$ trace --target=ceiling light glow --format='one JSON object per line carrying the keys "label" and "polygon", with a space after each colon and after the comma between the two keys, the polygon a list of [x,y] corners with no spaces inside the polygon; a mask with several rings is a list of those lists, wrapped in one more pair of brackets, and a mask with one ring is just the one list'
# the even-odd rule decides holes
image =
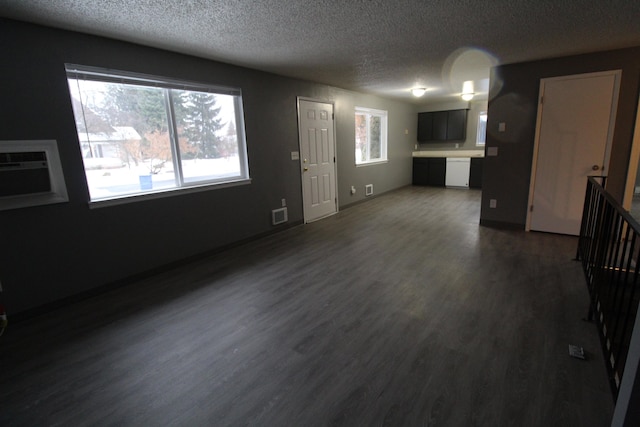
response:
{"label": "ceiling light glow", "polygon": [[418,97],[420,97],[424,95],[426,91],[426,88],[413,88],[412,91],[413,96]]}
{"label": "ceiling light glow", "polygon": [[462,92],[461,94],[461,98],[465,101],[470,101],[474,96],[475,95],[474,90],[474,86],[473,81],[465,81],[463,84]]}

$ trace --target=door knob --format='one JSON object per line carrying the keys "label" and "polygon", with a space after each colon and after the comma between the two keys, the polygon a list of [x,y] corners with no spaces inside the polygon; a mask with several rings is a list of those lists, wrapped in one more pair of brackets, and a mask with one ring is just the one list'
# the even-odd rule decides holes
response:
{"label": "door knob", "polygon": [[305,166],[303,170],[305,171],[308,171],[308,168],[306,167]]}
{"label": "door knob", "polygon": [[592,168],[592,170],[596,171],[600,169],[598,165],[593,165]]}

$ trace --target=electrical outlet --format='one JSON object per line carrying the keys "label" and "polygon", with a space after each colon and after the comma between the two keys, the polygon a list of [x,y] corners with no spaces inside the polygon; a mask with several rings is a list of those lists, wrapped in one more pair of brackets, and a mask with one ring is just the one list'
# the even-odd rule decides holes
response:
{"label": "electrical outlet", "polygon": [[490,199],[489,207],[492,208],[496,208],[497,206],[497,199]]}
{"label": "electrical outlet", "polygon": [[283,198],[281,200],[281,205],[282,207],[286,207],[286,200],[287,199]]}

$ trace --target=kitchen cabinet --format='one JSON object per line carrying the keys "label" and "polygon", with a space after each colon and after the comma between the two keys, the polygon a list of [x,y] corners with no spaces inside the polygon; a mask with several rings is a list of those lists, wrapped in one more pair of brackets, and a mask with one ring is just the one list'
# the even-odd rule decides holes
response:
{"label": "kitchen cabinet", "polygon": [[[449,185],[460,186],[453,184],[447,184],[447,158],[443,157],[413,157],[413,177],[412,181],[413,185],[442,186]],[[454,156],[448,160],[455,160],[456,158],[470,162],[468,169],[468,188],[482,189],[482,179],[484,158],[480,157],[468,157]]]}
{"label": "kitchen cabinet", "polygon": [[448,124],[448,111],[444,111],[440,112],[433,112],[433,129],[432,140],[438,141],[447,140]]}
{"label": "kitchen cabinet", "polygon": [[418,141],[428,141],[433,139],[433,113],[418,113]]}
{"label": "kitchen cabinet", "polygon": [[412,181],[413,185],[445,186],[446,170],[446,158],[413,158],[413,179]]}
{"label": "kitchen cabinet", "polygon": [[482,187],[483,162],[485,160],[482,158],[471,158],[470,172],[469,181],[469,187],[474,188],[481,189]]}
{"label": "kitchen cabinet", "polygon": [[464,140],[466,137],[466,128],[467,110],[456,110],[452,111],[449,111],[447,115],[447,129],[446,140]]}
{"label": "kitchen cabinet", "polygon": [[418,142],[451,141],[460,141],[466,138],[467,109],[455,110],[418,113]]}

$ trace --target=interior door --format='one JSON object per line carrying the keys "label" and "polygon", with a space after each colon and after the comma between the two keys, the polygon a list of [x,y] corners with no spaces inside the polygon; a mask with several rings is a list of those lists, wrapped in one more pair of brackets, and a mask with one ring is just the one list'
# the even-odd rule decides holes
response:
{"label": "interior door", "polygon": [[337,213],[336,186],[333,104],[303,100],[299,100],[298,107],[300,154],[301,171],[302,175],[304,221],[309,222]]}
{"label": "interior door", "polygon": [[620,71],[612,71],[545,79],[541,80],[537,130],[532,177],[532,190],[530,194],[529,229],[564,234],[579,235],[587,175],[605,175],[608,171],[608,157],[615,119]]}

